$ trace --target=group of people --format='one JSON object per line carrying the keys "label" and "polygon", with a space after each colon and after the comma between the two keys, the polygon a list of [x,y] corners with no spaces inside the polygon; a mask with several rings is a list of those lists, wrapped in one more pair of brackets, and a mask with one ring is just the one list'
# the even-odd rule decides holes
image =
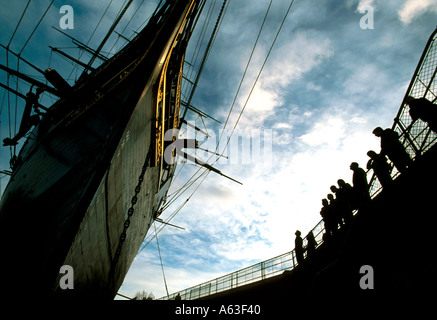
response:
{"label": "group of people", "polygon": [[311,257],[315,251],[317,246],[317,242],[312,231],[310,231],[306,237],[307,241],[307,245],[305,248],[303,245],[303,240],[301,236],[301,233],[298,229],[295,234],[296,235],[295,244],[295,249],[296,259],[299,265],[303,263],[304,261],[304,253],[306,250],[307,254],[307,258]]}
{"label": "group of people", "polygon": [[[322,207],[320,213],[324,222],[326,231],[325,236],[327,237],[331,236],[344,225],[349,225],[353,217],[353,212],[364,206],[370,201],[369,186],[366,173],[364,169],[360,167],[358,163],[352,162],[349,168],[353,171],[352,186],[341,179],[337,181],[338,187],[334,185],[330,187],[332,193],[328,194],[326,198],[322,200]],[[374,173],[380,182],[382,187],[386,188],[392,181],[391,175],[392,167],[388,162],[388,158],[401,174],[406,171],[411,164],[412,160],[399,139],[398,133],[390,128],[384,129],[378,127],[373,130],[373,134],[381,139],[381,150],[379,154],[372,150],[368,151],[367,154],[370,158],[367,163],[367,169],[373,169]]]}
{"label": "group of people", "polygon": [[[324,239],[328,238],[345,225],[349,225],[353,217],[353,212],[367,205],[370,200],[369,187],[365,170],[359,167],[358,163],[352,162],[349,168],[353,171],[352,186],[341,179],[337,180],[338,187],[334,185],[330,187],[332,193],[329,193],[326,198],[322,200],[322,207],[320,213],[324,222],[325,228]],[[398,133],[390,128],[384,129],[378,127],[373,130],[373,134],[380,138],[381,150],[379,154],[372,150],[368,151],[367,154],[370,158],[367,163],[367,169],[372,169],[375,175],[383,188],[389,186],[392,181],[391,175],[392,167],[388,162],[388,158],[400,173],[404,173],[412,163],[413,161],[400,141]],[[430,129],[437,133],[437,106],[432,102],[424,98],[416,99],[408,96],[404,102],[409,106],[409,113],[413,121],[412,124],[419,119],[427,123]],[[296,259],[299,265],[304,261],[304,253],[306,250],[309,257],[318,245],[311,231],[307,236],[307,246],[303,247],[303,240],[301,237],[301,233],[298,229],[296,232],[295,247]]]}

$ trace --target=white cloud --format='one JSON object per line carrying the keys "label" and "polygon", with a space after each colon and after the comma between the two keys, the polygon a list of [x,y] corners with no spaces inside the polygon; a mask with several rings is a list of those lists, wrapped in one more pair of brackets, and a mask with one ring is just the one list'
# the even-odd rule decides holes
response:
{"label": "white cloud", "polygon": [[346,133],[345,129],[345,124],[344,120],[338,117],[334,116],[330,116],[322,121],[315,124],[312,131],[300,137],[300,140],[306,144],[312,147],[323,145],[337,147],[339,142],[344,137]]}
{"label": "white cloud", "polygon": [[360,0],[360,1],[357,7],[357,11],[361,11],[361,9],[365,9],[365,8],[370,6],[373,7],[375,6],[374,1],[375,0]]}
{"label": "white cloud", "polygon": [[[233,177],[243,181],[243,187],[215,175],[210,175],[195,198],[190,201],[181,220],[183,225],[189,226],[191,236],[198,237],[202,234],[206,237],[197,244],[201,249],[203,258],[212,252],[218,257],[225,260],[232,260],[246,266],[256,261],[264,260],[292,249],[294,230],[299,229],[306,234],[321,218],[319,214],[321,205],[320,201],[329,191],[329,186],[341,178],[350,181],[352,174],[348,165],[353,161],[358,161],[363,168],[367,160],[366,151],[379,146],[379,141],[371,133],[372,126],[364,114],[336,108],[328,108],[317,113],[318,117],[305,133],[295,137],[293,127],[278,125],[283,133],[290,136],[287,144],[275,145],[272,164],[267,164],[262,161],[245,165],[222,165],[222,171]],[[219,190],[230,191],[222,194],[216,191],[219,185]],[[192,247],[193,252],[198,249]]]}
{"label": "white cloud", "polygon": [[[310,30],[311,31],[302,31],[292,35],[290,39],[284,42],[285,44],[274,49],[259,80],[252,93],[239,126],[247,127],[251,128],[263,125],[264,120],[273,114],[276,108],[283,105],[285,96],[287,89],[294,81],[298,81],[307,73],[333,55],[333,51],[331,47],[331,42],[322,33]],[[246,84],[246,88],[240,92],[239,104],[243,106],[246,101],[252,83]],[[256,67],[251,67],[253,68],[251,77],[254,81],[256,75],[254,70],[259,71]],[[315,90],[321,90],[321,87],[313,85],[309,88]],[[231,118],[233,123],[239,114],[235,113]]]}
{"label": "white cloud", "polygon": [[359,66],[354,65],[350,75],[344,83],[345,92],[352,95],[360,94],[365,96],[380,95],[380,91],[388,81],[386,73],[382,70],[375,64],[368,64]]}
{"label": "white cloud", "polygon": [[309,82],[307,85],[307,90],[321,91],[322,90],[322,86],[314,84],[313,82]]}
{"label": "white cloud", "polygon": [[404,4],[398,11],[398,15],[400,20],[405,24],[409,24],[416,18],[423,14],[427,11],[430,10],[437,13],[437,0],[407,0]]}
{"label": "white cloud", "polygon": [[298,80],[305,74],[328,58],[332,56],[333,52],[330,41],[322,32],[308,31],[302,31],[298,32],[294,35],[273,53],[273,61],[270,61],[268,68],[262,78],[263,85],[270,88],[278,88],[282,89],[290,85],[291,82]]}
{"label": "white cloud", "polygon": [[[283,101],[275,91],[271,90],[267,90],[263,87],[261,85],[257,84],[254,89],[249,102],[246,109],[248,113],[254,113],[258,115],[263,114],[267,114],[271,112],[275,107],[283,103]],[[244,96],[244,100],[246,99]]]}

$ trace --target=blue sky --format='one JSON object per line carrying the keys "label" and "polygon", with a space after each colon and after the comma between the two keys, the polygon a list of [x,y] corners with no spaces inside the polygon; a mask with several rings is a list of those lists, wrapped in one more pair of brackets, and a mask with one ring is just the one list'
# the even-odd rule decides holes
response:
{"label": "blue sky", "polygon": [[[243,182],[243,186],[210,174],[196,193],[172,221],[176,224],[185,227],[185,231],[167,228],[159,236],[162,257],[169,291],[174,292],[283,253],[294,248],[294,230],[299,229],[305,234],[320,221],[321,200],[329,191],[329,187],[341,177],[350,183],[352,175],[348,165],[354,160],[364,168],[368,159],[365,152],[372,149],[379,152],[379,141],[371,132],[376,126],[391,127],[402,100],[428,38],[436,26],[437,1],[338,1],[296,1],[238,125],[242,136],[244,130],[251,129],[255,131],[273,130],[272,161],[259,161],[248,164],[223,164],[217,165],[223,172]],[[246,1],[231,1],[193,103],[197,107],[222,120],[226,118],[269,1],[253,1],[249,7]],[[137,257],[120,291],[133,295],[136,288],[141,288],[159,297],[165,294],[156,245],[153,241]],[[274,1],[265,28],[229,122],[233,126],[245,101],[289,2],[285,1]],[[360,21],[364,15],[357,10],[360,5],[370,5],[374,10],[374,29],[360,29]],[[219,132],[214,122],[207,122],[208,127]]]}
{"label": "blue sky", "polygon": [[[231,147],[229,163],[215,164],[222,172],[242,182],[242,186],[212,173],[208,175],[195,194],[171,222],[186,229],[166,228],[158,235],[169,293],[189,287],[293,249],[295,229],[300,229],[304,235],[320,221],[321,200],[329,191],[329,187],[341,177],[350,183],[352,176],[349,165],[353,160],[365,167],[368,149],[379,151],[379,140],[370,133],[376,126],[391,127],[427,40],[437,24],[437,0],[296,0],[239,122],[234,137],[248,138],[261,132],[272,138],[270,157],[247,161],[247,149]],[[270,0],[230,0],[223,22],[193,99],[192,104],[224,123]],[[44,69],[49,63],[66,78],[73,67],[55,55],[51,57],[47,46],[71,46],[71,42],[50,27],[59,25],[59,7],[67,3],[75,9],[75,28],[67,33],[86,43],[109,1],[55,1],[39,29],[23,52],[23,56]],[[166,295],[156,241],[152,241],[135,260],[119,292],[131,296],[142,289],[158,297]],[[229,129],[234,126],[289,3],[284,0],[274,0],[257,47],[228,123]],[[1,12],[0,42],[6,45],[27,1],[16,1]],[[115,1],[89,45],[95,48],[121,5],[121,1]],[[19,50],[36,21],[27,17],[11,45],[12,49]],[[155,1],[147,0],[125,33],[141,25],[153,10]],[[374,14],[373,29],[360,29],[360,22],[364,14],[357,9],[364,5],[371,6]],[[199,168],[186,163],[172,185],[175,191]],[[212,137],[204,145],[214,148],[221,129],[214,121],[204,120]],[[7,105],[3,104],[1,119],[1,138],[6,137],[9,127],[7,119]],[[30,8],[39,17],[49,1],[32,1]],[[161,216],[164,220],[190,195],[188,191]],[[8,150],[2,146],[0,165],[2,170],[8,169]],[[131,15],[141,1],[136,1],[127,16]],[[192,114],[191,118],[200,127],[202,123]],[[0,63],[5,64],[5,54],[2,50]],[[1,181],[1,190],[6,186],[4,177]],[[5,84],[5,76],[1,73],[0,80]]]}

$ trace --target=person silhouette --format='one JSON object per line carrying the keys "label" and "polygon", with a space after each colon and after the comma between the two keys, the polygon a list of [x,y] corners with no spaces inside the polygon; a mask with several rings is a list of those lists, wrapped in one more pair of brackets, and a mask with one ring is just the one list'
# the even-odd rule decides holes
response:
{"label": "person silhouette", "polygon": [[342,218],[338,213],[337,205],[337,201],[332,193],[331,193],[327,195],[327,197],[329,201],[329,208],[328,213],[329,211],[330,220],[332,223],[332,234],[334,234],[336,230],[341,227],[343,223]]}
{"label": "person silhouette", "polygon": [[373,134],[381,139],[381,155],[387,155],[388,157],[399,171],[399,172],[404,173],[412,162],[411,158],[405,150],[403,145],[399,140],[399,134],[390,128],[384,129],[378,127],[373,130]]}
{"label": "person silhouette", "polygon": [[382,186],[384,188],[391,184],[392,181],[390,173],[392,168],[389,163],[388,165],[387,159],[385,155],[379,154],[372,150],[368,150],[367,154],[370,158],[367,163],[367,169],[373,169],[374,172]]}
{"label": "person silhouette", "polygon": [[344,225],[343,218],[345,209],[344,200],[342,196],[343,195],[339,188],[338,189],[335,185],[331,185],[330,189],[335,195],[335,199],[330,201],[332,206],[334,200],[334,207],[333,211],[336,218],[336,220],[340,228]]}
{"label": "person silhouette", "polygon": [[317,243],[315,239],[314,235],[312,231],[310,231],[307,235],[306,237],[307,241],[307,245],[306,249],[307,253],[307,258],[309,258],[313,256],[316,248],[317,247]]}
{"label": "person silhouette", "polygon": [[338,183],[339,187],[336,193],[336,199],[338,200],[337,205],[338,210],[339,208],[339,215],[343,220],[345,224],[349,223],[353,216],[352,211],[354,207],[354,192],[352,186],[348,183],[347,183],[342,179],[338,179],[337,183]]}
{"label": "person silhouette", "polygon": [[364,169],[360,168],[358,163],[352,161],[350,168],[353,172],[353,176],[352,180],[353,184],[353,196],[355,205],[355,209],[359,209],[365,203],[370,200],[369,191],[369,187],[366,173]]}
{"label": "person silhouette", "polygon": [[298,229],[295,233],[296,236],[295,241],[295,247],[296,259],[299,265],[303,263],[304,259],[304,254],[303,241],[301,237],[301,233]]}
{"label": "person silhouette", "polygon": [[333,235],[334,231],[334,227],[336,223],[335,218],[333,215],[332,207],[330,207],[330,206],[327,199],[322,199],[322,207],[320,211],[320,215],[321,215],[324,222],[325,229],[327,236],[329,236]]}
{"label": "person silhouette", "polygon": [[37,94],[32,93],[32,88],[26,95],[26,102],[21,122],[18,133],[12,138],[7,138],[3,139],[3,146],[12,146],[17,145],[19,140],[25,136],[32,126],[36,126],[39,123],[40,119],[39,115],[31,115],[32,107],[38,104],[38,100],[41,93],[41,89],[37,89]]}
{"label": "person silhouette", "polygon": [[416,99],[410,96],[408,96],[405,101],[410,108],[409,113],[414,123],[418,118],[427,123],[430,129],[437,133],[437,105],[436,105],[425,98],[420,98]]}

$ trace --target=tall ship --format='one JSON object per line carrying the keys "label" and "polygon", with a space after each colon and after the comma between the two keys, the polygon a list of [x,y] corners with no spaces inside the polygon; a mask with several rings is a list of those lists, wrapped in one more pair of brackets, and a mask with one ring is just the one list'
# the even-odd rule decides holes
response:
{"label": "tall ship", "polygon": [[[87,297],[112,299],[116,294],[143,240],[165,201],[176,168],[175,154],[195,141],[179,141],[177,132],[181,125],[181,85],[186,47],[206,1],[198,0],[161,1],[148,23],[124,48],[96,68],[84,64],[85,71],[74,85],[70,85],[53,69],[44,70],[45,84],[2,65],[3,70],[30,83],[32,87],[27,95],[20,95],[26,104],[19,132],[3,140],[3,146],[14,146],[22,142],[20,153],[13,158],[9,182],[3,193],[0,206],[0,238],[2,289],[10,295],[30,290],[33,297]],[[60,98],[51,106],[45,107],[38,103],[41,92],[49,92]],[[100,54],[95,51],[92,60]]]}

